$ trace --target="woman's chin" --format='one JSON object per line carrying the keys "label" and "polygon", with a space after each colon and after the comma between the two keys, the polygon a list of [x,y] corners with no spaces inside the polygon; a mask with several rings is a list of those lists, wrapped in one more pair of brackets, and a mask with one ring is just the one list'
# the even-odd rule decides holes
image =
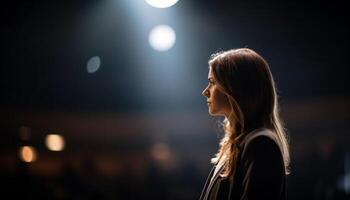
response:
{"label": "woman's chin", "polygon": [[213,110],[209,108],[208,113],[212,116],[225,116],[225,114],[217,111],[215,110]]}
{"label": "woman's chin", "polygon": [[214,112],[216,111],[209,108],[208,113],[212,116],[220,116],[220,114],[216,112]]}

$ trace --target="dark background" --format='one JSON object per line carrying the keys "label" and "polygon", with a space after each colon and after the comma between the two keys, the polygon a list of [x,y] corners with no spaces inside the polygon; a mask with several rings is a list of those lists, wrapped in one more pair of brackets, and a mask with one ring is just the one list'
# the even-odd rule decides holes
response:
{"label": "dark background", "polygon": [[[0,115],[1,123],[0,158],[1,190],[15,197],[25,197],[33,199],[197,199],[211,166],[209,161],[216,151],[222,133],[218,128],[219,119],[208,116],[205,99],[200,95],[207,83],[207,62],[211,54],[221,50],[244,47],[252,48],[262,55],[269,63],[277,85],[281,107],[281,113],[290,137],[292,158],[291,171],[287,181],[289,199],[345,199],[349,197],[350,185],[349,87],[346,81],[349,74],[349,32],[346,27],[349,22],[344,1],[227,1],[187,1],[181,0],[172,7],[165,9],[152,8],[142,0],[75,0],[31,1],[16,0],[4,2],[1,8],[1,22]],[[168,24],[176,31],[176,43],[169,51],[159,52],[152,49],[148,43],[148,32],[157,24]],[[57,133],[65,136],[66,148],[61,152],[51,152],[46,149],[44,139],[47,133]],[[18,148],[23,145],[33,145],[38,151],[38,161],[29,164],[21,162],[18,157]],[[102,66],[94,73],[88,73],[85,66],[92,56],[99,56]],[[28,139],[20,138],[23,127],[28,133]]]}

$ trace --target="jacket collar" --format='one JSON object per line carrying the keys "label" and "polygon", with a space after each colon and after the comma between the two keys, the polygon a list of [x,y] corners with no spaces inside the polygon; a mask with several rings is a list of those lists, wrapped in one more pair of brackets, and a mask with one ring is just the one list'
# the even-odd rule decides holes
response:
{"label": "jacket collar", "polygon": [[208,186],[210,182],[211,177],[213,174],[215,170],[215,166],[213,166],[207,178],[204,186],[200,196],[200,200],[204,200],[204,199],[206,196]]}
{"label": "jacket collar", "polygon": [[201,195],[200,200],[204,200],[208,199],[209,196],[212,188],[215,183],[219,177],[221,172],[223,169],[223,164],[213,178],[211,181],[211,179],[215,170],[216,166],[215,164],[212,169],[208,177],[203,190]]}

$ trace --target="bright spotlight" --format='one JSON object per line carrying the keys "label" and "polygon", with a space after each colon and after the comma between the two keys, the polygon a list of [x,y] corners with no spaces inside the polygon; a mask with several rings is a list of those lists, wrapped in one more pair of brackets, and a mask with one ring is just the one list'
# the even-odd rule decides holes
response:
{"label": "bright spotlight", "polygon": [[166,51],[170,49],[174,44],[176,39],[176,36],[174,30],[170,27],[166,25],[160,25],[155,27],[150,31],[149,38],[149,42],[152,47],[153,48],[158,51]]}
{"label": "bright spotlight", "polygon": [[64,139],[61,135],[55,134],[50,134],[46,136],[45,143],[48,149],[52,151],[60,151],[64,149],[65,144]]}
{"label": "bright spotlight", "polygon": [[24,147],[20,147],[19,151],[19,155],[20,159],[24,162],[32,162],[36,161],[37,157],[37,154],[35,148],[31,146],[22,146]]}
{"label": "bright spotlight", "polygon": [[94,73],[99,69],[101,62],[101,61],[100,57],[96,56],[95,56],[91,58],[90,58],[87,63],[87,72],[90,73]]}
{"label": "bright spotlight", "polygon": [[154,7],[159,8],[166,8],[172,6],[178,2],[178,0],[145,0],[148,4]]}

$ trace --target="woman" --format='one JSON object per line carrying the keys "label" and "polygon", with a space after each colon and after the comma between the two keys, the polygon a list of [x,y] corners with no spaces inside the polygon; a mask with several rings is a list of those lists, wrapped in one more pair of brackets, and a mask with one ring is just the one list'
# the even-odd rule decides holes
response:
{"label": "woman", "polygon": [[214,166],[208,177],[201,195],[199,199],[225,199],[242,200],[263,199],[276,200],[285,199],[285,180],[288,173],[289,157],[289,147],[285,132],[279,114],[276,90],[274,81],[267,62],[258,54],[251,49],[243,48],[218,53],[213,55],[209,62],[209,72],[208,77],[209,83],[202,94],[206,97],[210,115],[217,116],[224,116],[223,126],[225,134],[221,140],[219,149],[216,155],[212,160]]}

